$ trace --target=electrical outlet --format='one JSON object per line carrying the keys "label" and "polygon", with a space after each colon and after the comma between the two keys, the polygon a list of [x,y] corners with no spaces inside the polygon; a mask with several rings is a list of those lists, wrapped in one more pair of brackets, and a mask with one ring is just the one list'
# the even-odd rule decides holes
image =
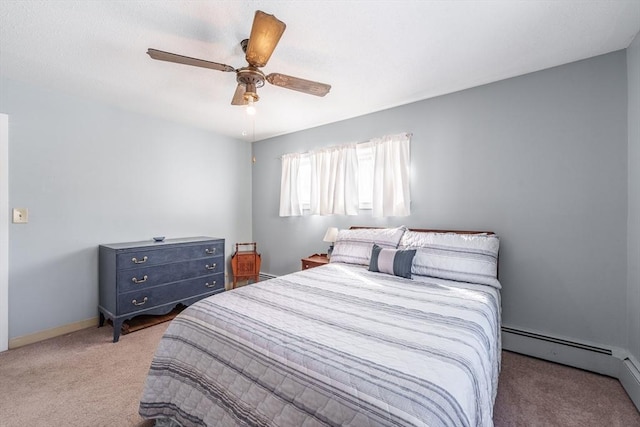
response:
{"label": "electrical outlet", "polygon": [[14,208],[13,211],[13,223],[19,224],[28,223],[28,209],[26,208]]}

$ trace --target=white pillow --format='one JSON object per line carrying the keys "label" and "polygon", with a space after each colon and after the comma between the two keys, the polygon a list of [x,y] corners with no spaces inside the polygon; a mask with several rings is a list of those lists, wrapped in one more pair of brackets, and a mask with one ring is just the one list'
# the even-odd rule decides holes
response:
{"label": "white pillow", "polygon": [[499,239],[496,235],[488,234],[467,234],[406,231],[402,237],[400,248],[416,248],[417,252],[412,265],[412,275],[435,277],[451,280],[489,285],[500,289],[501,285],[497,279],[498,264]]}
{"label": "white pillow", "polygon": [[397,228],[366,228],[360,229],[340,230],[330,258],[331,263],[337,262],[370,266],[370,261],[372,248],[374,243],[382,248],[397,249],[399,242],[407,227],[402,226]]}

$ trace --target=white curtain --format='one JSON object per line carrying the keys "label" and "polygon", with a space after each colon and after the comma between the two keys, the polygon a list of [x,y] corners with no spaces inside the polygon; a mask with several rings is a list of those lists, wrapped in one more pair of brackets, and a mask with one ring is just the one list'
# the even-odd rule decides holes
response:
{"label": "white curtain", "polygon": [[[371,140],[366,143],[344,145],[318,150],[303,154],[295,153],[282,155],[282,168],[279,216],[303,216],[303,201],[309,200],[309,213],[316,215],[358,215],[361,198],[365,204],[370,198],[360,196],[358,183],[359,177],[368,184],[362,187],[371,188],[371,205],[373,217],[395,216],[410,216],[410,135],[405,133]],[[359,149],[361,154],[366,153],[361,161],[372,163],[372,168],[359,168]],[[305,156],[305,167],[301,168],[301,156]],[[303,183],[308,183],[308,189]]]}
{"label": "white curtain", "polygon": [[373,155],[373,175],[372,217],[398,216],[410,216],[410,135],[404,133],[371,140]]}
{"label": "white curtain", "polygon": [[300,154],[296,153],[282,155],[281,159],[282,165],[281,181],[280,206],[279,215],[284,217],[289,216],[301,216],[303,211],[300,199],[300,194],[299,181],[298,177],[300,168]]}
{"label": "white curtain", "polygon": [[320,150],[310,153],[311,177],[310,213],[318,215],[357,215],[359,207],[358,186],[358,160],[356,150],[356,144],[347,145]]}

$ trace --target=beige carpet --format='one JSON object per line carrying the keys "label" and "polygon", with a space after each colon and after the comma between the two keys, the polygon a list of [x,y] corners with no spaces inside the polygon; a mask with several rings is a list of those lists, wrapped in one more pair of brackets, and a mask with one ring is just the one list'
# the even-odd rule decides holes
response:
{"label": "beige carpet", "polygon": [[[119,343],[112,344],[112,327],[92,328],[6,352],[0,354],[0,427],[43,426],[124,426],[148,427],[153,424],[141,419],[137,413],[138,403],[145,377],[156,345],[168,324],[164,323],[153,327],[122,336]],[[623,427],[640,426],[640,414],[635,408],[617,380],[575,369],[507,352],[503,352],[503,365],[494,416],[495,426],[592,426]]]}

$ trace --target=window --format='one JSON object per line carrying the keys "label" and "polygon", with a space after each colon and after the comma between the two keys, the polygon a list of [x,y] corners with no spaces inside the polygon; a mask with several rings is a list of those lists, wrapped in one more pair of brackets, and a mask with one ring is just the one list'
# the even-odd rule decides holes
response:
{"label": "window", "polygon": [[311,161],[309,156],[303,156],[300,160],[300,166],[298,179],[299,179],[300,202],[303,210],[310,210],[311,190]]}
{"label": "window", "polygon": [[298,216],[307,213],[321,215],[358,215],[358,210],[371,209],[373,217],[390,216],[406,216],[410,214],[409,170],[410,166],[409,148],[410,134],[401,134],[376,139],[363,143],[326,148],[302,154],[293,153],[284,155],[282,159],[281,193],[280,200],[280,216]]}
{"label": "window", "polygon": [[[370,146],[363,147],[357,146],[358,172],[358,178],[357,182],[358,188],[358,208],[361,210],[368,210],[372,209],[373,175],[373,156]],[[311,199],[311,156],[301,155],[298,174],[299,196],[300,201],[303,210],[309,211],[311,207],[310,201]]]}
{"label": "window", "polygon": [[373,183],[373,156],[371,144],[361,144],[357,147],[358,165],[358,186],[359,208],[368,210],[372,209]]}

